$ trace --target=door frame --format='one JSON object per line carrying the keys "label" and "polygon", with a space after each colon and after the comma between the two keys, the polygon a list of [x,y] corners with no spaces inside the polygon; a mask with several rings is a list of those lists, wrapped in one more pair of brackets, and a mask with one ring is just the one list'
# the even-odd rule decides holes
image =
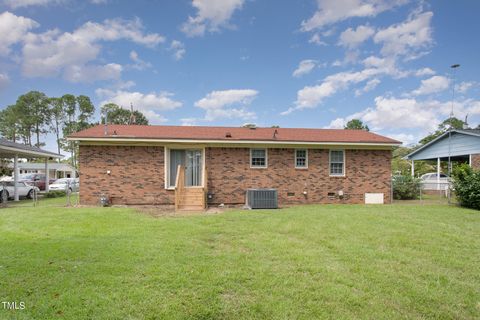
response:
{"label": "door frame", "polygon": [[201,186],[196,186],[184,187],[187,188],[204,188],[206,184],[206,181],[204,181],[206,165],[206,157],[205,146],[200,146],[184,145],[186,146],[178,145],[171,146],[164,146],[164,188],[167,190],[175,190],[175,186],[169,186],[170,183],[169,179],[170,173],[170,150],[174,149],[175,150],[201,150],[202,158],[202,169]]}

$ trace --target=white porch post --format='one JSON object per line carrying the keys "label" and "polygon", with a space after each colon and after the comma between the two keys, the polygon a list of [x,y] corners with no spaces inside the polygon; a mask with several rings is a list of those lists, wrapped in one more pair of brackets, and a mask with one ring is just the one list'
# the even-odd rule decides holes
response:
{"label": "white porch post", "polygon": [[15,154],[14,159],[14,201],[19,201],[19,197],[17,183],[18,183],[19,175],[18,160],[18,156],[19,155]]}
{"label": "white porch post", "polygon": [[45,158],[45,192],[49,192],[49,167],[48,158],[49,157]]}
{"label": "white porch post", "polygon": [[437,158],[437,190],[440,190],[440,178],[441,166],[441,162],[440,158]]}
{"label": "white porch post", "polygon": [[472,154],[469,154],[469,166],[472,167]]}
{"label": "white porch post", "polygon": [[411,174],[413,178],[415,173],[414,161],[415,160],[411,160]]}

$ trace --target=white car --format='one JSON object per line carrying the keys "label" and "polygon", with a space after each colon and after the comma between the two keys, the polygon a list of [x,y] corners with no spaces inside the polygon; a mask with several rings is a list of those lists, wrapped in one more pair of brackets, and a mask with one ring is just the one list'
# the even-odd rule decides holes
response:
{"label": "white car", "polygon": [[61,178],[49,185],[49,190],[52,191],[67,191],[68,188],[72,192],[77,192],[79,189],[79,179],[77,178]]}
{"label": "white car", "polygon": [[[17,182],[17,186],[18,194],[20,198],[26,197],[27,198],[32,199],[36,190],[37,194],[40,191],[39,188],[28,184],[24,182]],[[0,203],[5,199],[12,199],[14,196],[14,181],[2,181],[0,184]]]}
{"label": "white car", "polygon": [[448,188],[450,184],[450,180],[448,176],[446,174],[440,173],[440,176],[438,180],[437,177],[437,173],[429,173],[425,174],[420,177],[422,185],[423,190],[444,190]]}

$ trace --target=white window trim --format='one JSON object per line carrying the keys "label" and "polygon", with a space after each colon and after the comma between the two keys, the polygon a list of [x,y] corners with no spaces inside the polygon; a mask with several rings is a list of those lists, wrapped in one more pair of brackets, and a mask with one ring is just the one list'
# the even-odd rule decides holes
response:
{"label": "white window trim", "polygon": [[205,147],[197,148],[174,147],[166,147],[165,145],[164,150],[164,173],[165,189],[168,190],[175,190],[175,186],[169,186],[170,183],[169,179],[170,175],[170,150],[172,149],[189,150],[189,149],[202,150],[202,164],[203,168],[202,175],[202,185],[200,186],[190,187],[193,188],[204,188],[206,184],[206,181],[204,181],[205,174],[204,174],[206,167],[206,161],[205,156],[206,154]]}
{"label": "white window trim", "polygon": [[[329,159],[328,168],[329,176],[332,177],[345,177],[346,175],[346,154],[344,149],[330,149],[329,152]],[[331,171],[331,155],[332,151],[342,151],[343,153],[343,169],[342,167],[343,174],[332,174]]]}
{"label": "white window trim", "polygon": [[[308,149],[295,149],[295,155],[294,164],[296,169],[308,169]],[[297,166],[297,151],[301,150],[299,151],[305,151],[305,166]]]}
{"label": "white window trim", "polygon": [[[250,148],[250,150],[249,165],[251,169],[264,169],[268,168],[268,148]],[[252,151],[255,150],[265,150],[265,166],[252,166]]]}

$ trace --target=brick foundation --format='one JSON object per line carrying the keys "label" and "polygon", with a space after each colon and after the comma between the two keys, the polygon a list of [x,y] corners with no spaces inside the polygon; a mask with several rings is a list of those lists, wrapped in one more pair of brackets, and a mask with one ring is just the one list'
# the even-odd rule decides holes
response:
{"label": "brick foundation", "polygon": [[[345,150],[346,177],[329,177],[328,165],[329,151],[322,149],[309,149],[308,154],[308,169],[296,169],[294,165],[294,149],[268,149],[268,169],[253,169],[249,166],[249,148],[205,148],[206,167],[208,174],[208,189],[214,196],[211,204],[245,204],[245,193],[247,188],[277,188],[280,205],[307,203],[364,203],[364,192],[384,193],[385,204],[390,202],[390,186],[391,150]],[[79,154],[80,184],[80,196],[82,204],[98,204],[101,194],[108,195],[114,204],[151,204],[162,205],[174,203],[174,191],[164,189],[164,146],[138,147],[122,146],[95,146],[81,145]],[[337,196],[339,189],[345,193],[343,199]],[[329,193],[336,194],[329,197]]]}

